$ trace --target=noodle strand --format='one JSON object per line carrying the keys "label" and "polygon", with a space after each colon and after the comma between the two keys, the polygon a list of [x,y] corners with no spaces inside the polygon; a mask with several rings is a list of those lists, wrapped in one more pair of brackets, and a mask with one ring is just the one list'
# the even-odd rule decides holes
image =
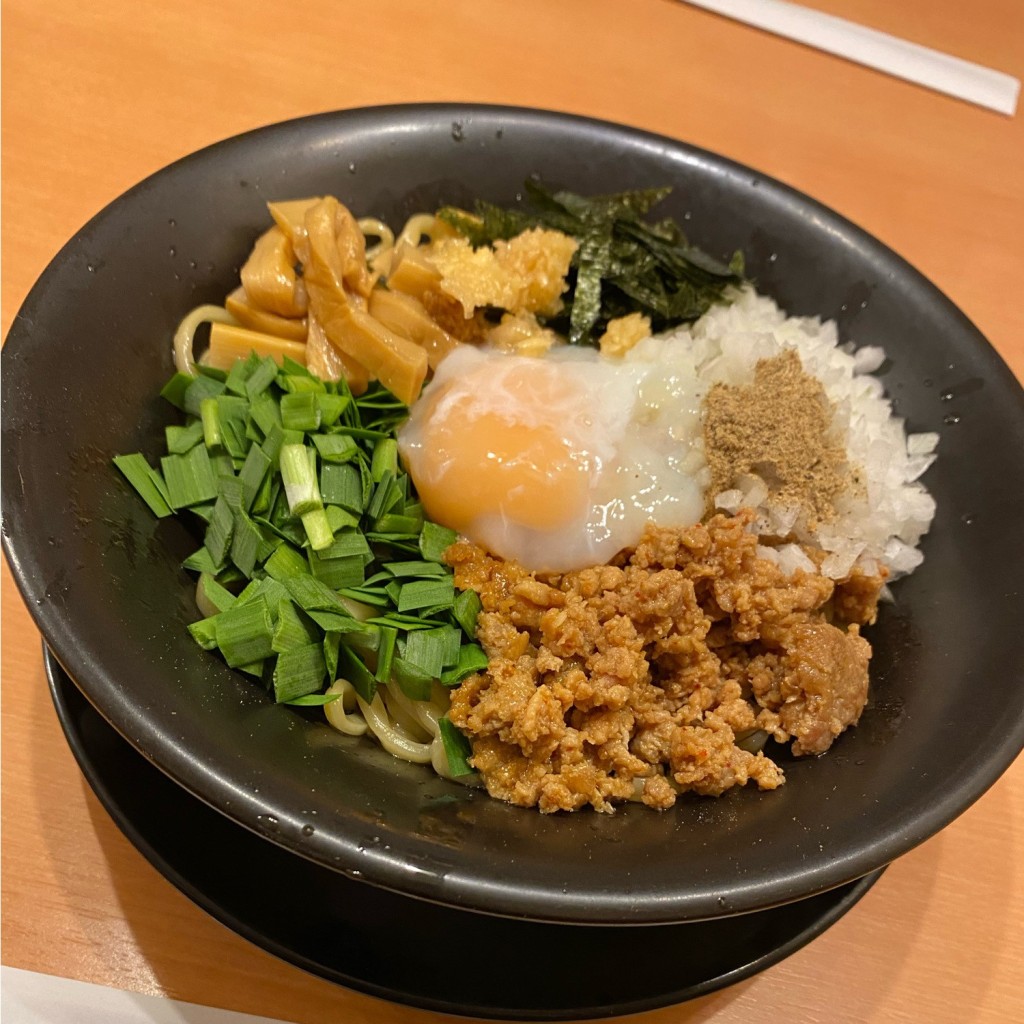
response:
{"label": "noodle strand", "polygon": [[194,377],[198,374],[193,350],[195,332],[202,323],[218,322],[234,326],[240,326],[239,322],[223,307],[210,304],[205,304],[195,308],[182,319],[176,331],[173,343],[174,362],[177,371]]}

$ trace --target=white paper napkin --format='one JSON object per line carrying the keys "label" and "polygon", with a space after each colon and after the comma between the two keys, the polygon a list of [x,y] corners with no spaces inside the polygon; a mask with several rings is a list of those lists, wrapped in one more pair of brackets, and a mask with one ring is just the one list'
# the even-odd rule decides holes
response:
{"label": "white paper napkin", "polygon": [[284,1024],[276,1020],[161,998],[4,966],[0,971],[0,1016],[4,1024]]}
{"label": "white paper napkin", "polygon": [[[1021,82],[1012,76],[854,23],[847,20],[782,0],[684,0],[692,5],[711,11],[869,67],[1010,116],[1015,115]],[[972,16],[965,4],[964,17]]]}

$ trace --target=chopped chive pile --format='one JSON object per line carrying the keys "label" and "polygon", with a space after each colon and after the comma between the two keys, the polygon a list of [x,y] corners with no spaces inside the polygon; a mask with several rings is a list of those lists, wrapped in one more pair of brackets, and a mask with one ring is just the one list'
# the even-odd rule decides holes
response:
{"label": "chopped chive pile", "polygon": [[[190,635],[206,650],[219,650],[228,665],[261,680],[279,703],[318,707],[335,699],[324,692],[338,676],[348,679],[366,702],[372,701],[379,683],[396,683],[410,700],[429,700],[434,681],[450,687],[487,666],[486,653],[473,641],[480,601],[473,591],[457,592],[442,553],[456,538],[455,532],[425,520],[408,475],[400,467],[394,431],[408,409],[379,384],[354,398],[344,381],[324,382],[287,357],[282,366],[253,354],[226,372],[203,368],[195,379],[177,373],[160,394],[184,413],[184,423],[166,428],[166,454],[156,469],[139,453],[117,456],[113,462],[157,517],[191,513],[204,541],[182,566],[199,574],[197,596],[208,615],[189,626]],[[469,741],[444,717],[441,736],[453,775],[471,773]]]}

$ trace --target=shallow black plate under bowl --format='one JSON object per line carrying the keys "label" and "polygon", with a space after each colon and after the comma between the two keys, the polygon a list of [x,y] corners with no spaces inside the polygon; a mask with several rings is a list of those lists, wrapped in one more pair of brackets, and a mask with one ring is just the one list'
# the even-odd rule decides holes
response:
{"label": "shallow black plate under bowl", "polygon": [[[1024,396],[1006,366],[960,311],[892,251],[820,204],[750,169],[676,141],[597,121],[522,109],[444,105],[379,108],[324,115],[254,131],[189,156],[127,192],[84,227],[53,260],[16,317],[2,356],[4,541],[17,582],[47,642],[98,710],[130,743],[187,789],[241,824],[318,863],[408,895],[496,914],[575,923],[671,923],[770,907],[833,888],[884,865],[953,820],[1001,774],[1024,744],[1023,545],[1006,542],[1024,504]],[[787,784],[776,792],[733,791],[719,800],[685,799],[666,815],[633,805],[614,815],[545,816],[501,804],[329,729],[317,715],[274,706],[260,689],[193,644],[184,627],[196,617],[192,582],[179,565],[198,542],[179,521],[156,521],[110,465],[113,454],[140,450],[154,459],[174,411],[156,395],[172,371],[170,338],[180,316],[199,302],[224,300],[254,239],[268,224],[266,200],[331,192],[358,211],[399,225],[408,214],[447,203],[514,202],[529,175],[588,194],[669,183],[675,190],[661,211],[684,223],[693,242],[720,257],[742,248],[757,286],[791,312],[837,318],[843,339],[885,346],[890,361],[883,380],[912,431],[938,430],[941,456],[926,478],[939,507],[920,571],[897,586],[897,599],[871,631],[873,698],[860,723],[819,760],[786,761]]]}
{"label": "shallow black plate under bowl", "polygon": [[[121,830],[166,878],[215,918],[264,949],[315,974],[368,994],[429,1009],[472,1016],[540,1020],[588,1018],[639,1012],[692,999],[737,982],[781,961],[831,926],[868,891],[882,871],[826,893],[770,910],[710,921],[643,929],[545,924],[470,913],[396,895],[316,865],[258,837],[204,805],[141,757],[91,706],[48,651],[44,651],[46,670],[61,726],[89,784]],[[534,958],[530,970],[509,985],[507,957],[512,950],[557,950],[557,956]],[[642,940],[645,952],[623,969],[623,948]],[[267,879],[287,879],[287,885],[267,885]]]}

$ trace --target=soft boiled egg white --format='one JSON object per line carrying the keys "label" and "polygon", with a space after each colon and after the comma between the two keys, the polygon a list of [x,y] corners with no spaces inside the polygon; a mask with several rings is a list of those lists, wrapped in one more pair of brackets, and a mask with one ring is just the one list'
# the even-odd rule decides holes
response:
{"label": "soft boiled egg white", "polygon": [[622,549],[636,544],[649,520],[664,526],[687,526],[701,519],[708,480],[700,434],[700,407],[704,390],[679,341],[649,338],[618,360],[605,357],[595,350],[563,346],[542,357],[529,357],[464,345],[447,356],[399,432],[400,451],[429,518],[456,531],[496,555],[538,571],[567,571],[606,562]]}

